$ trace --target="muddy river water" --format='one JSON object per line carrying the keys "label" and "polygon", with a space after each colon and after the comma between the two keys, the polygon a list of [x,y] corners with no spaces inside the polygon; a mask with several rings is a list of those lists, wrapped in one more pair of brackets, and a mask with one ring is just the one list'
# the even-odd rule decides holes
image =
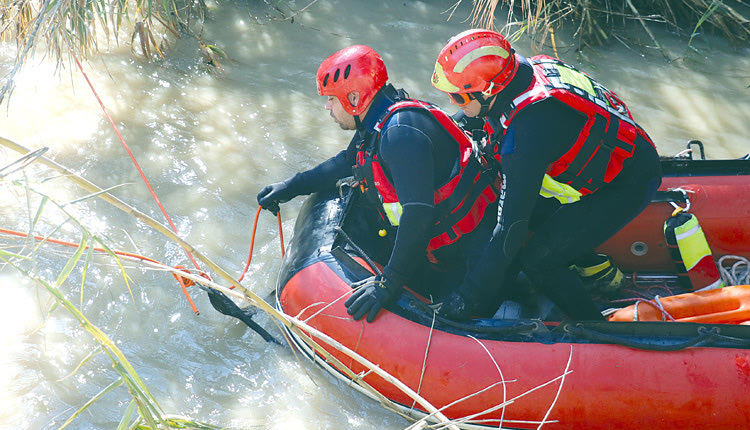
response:
{"label": "muddy river water", "polygon": [[[247,261],[257,193],[262,187],[320,163],[344,147],[351,136],[332,122],[316,89],[314,78],[318,64],[328,55],[350,44],[367,44],[379,51],[388,66],[391,83],[407,89],[413,97],[432,101],[454,112],[446,97],[432,88],[429,81],[437,53],[449,37],[467,28],[471,4],[465,0],[450,14],[454,1],[384,1],[328,0],[289,3],[298,12],[294,20],[268,19],[279,14],[262,2],[213,0],[201,37],[222,47],[232,59],[223,62],[223,75],[207,72],[202,65],[195,37],[171,40],[165,61],[147,62],[126,43],[106,48],[83,65],[85,72],[183,238],[228,271],[239,274]],[[269,344],[236,320],[215,313],[202,290],[189,290],[201,315],[195,316],[172,275],[127,263],[128,284],[110,257],[95,257],[83,278],[82,262],[60,288],[127,356],[164,411],[235,429],[401,429],[409,422],[296,357],[290,348]],[[603,47],[578,50],[563,30],[556,37],[560,58],[581,67],[621,96],[665,156],[681,152],[690,139],[704,142],[708,158],[735,158],[750,152],[750,47],[736,47],[710,35],[699,35],[688,49],[687,40],[655,25],[651,29],[670,58],[666,59],[636,23]],[[7,265],[0,267],[0,429],[55,429],[118,377],[105,354],[96,353],[96,344],[64,308],[52,308],[49,294]],[[15,91],[0,107],[0,136],[33,149],[48,147],[47,156],[103,188],[116,187],[111,193],[161,222],[164,218],[80,71],[68,61],[58,71],[50,58],[37,55],[17,74]],[[112,248],[141,254],[169,265],[191,265],[181,248],[145,224],[93,197],[64,208]],[[60,211],[13,181],[25,179],[21,171],[0,179],[0,228],[49,234],[62,225],[53,236],[80,244],[82,231]],[[261,214],[253,259],[242,285],[264,298],[272,293],[281,258],[276,220],[266,212]],[[106,394],[67,426],[74,429],[115,429],[131,398],[122,386]],[[31,169],[26,177],[37,189],[62,204],[87,194],[53,172]],[[35,273],[54,281],[76,249],[48,247],[36,253]],[[290,237],[301,197],[282,206],[283,232]],[[0,234],[0,250],[27,251],[36,245]],[[11,69],[16,47],[0,43],[0,72],[4,75]],[[520,54],[533,55],[531,40],[524,36],[515,45]],[[19,156],[13,151],[0,148],[0,168]],[[260,314],[255,318],[273,334],[280,334],[270,318]],[[550,44],[541,51],[553,55]]]}

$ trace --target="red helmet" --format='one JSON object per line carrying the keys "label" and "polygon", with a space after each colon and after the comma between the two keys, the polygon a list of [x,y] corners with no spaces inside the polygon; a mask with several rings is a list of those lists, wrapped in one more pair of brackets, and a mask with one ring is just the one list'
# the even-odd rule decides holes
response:
{"label": "red helmet", "polygon": [[[362,45],[354,45],[339,51],[329,57],[319,66],[316,77],[318,94],[337,97],[347,112],[353,115],[359,115],[370,103],[375,95],[386,82],[388,78],[386,67],[382,59],[372,48]],[[347,97],[351,91],[359,91],[360,97],[357,106],[352,106]]]}
{"label": "red helmet", "polygon": [[473,29],[461,33],[453,37],[441,51],[438,57],[432,79],[433,86],[439,90],[448,93],[464,93],[481,92],[487,96],[494,95],[506,87],[518,70],[518,62],[508,41],[501,35],[494,31],[479,29]]}

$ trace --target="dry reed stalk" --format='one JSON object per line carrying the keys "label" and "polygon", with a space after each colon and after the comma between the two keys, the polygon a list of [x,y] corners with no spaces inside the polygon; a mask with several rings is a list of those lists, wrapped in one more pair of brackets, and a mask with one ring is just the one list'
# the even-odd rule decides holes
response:
{"label": "dry reed stalk", "polygon": [[[381,400],[385,404],[390,404],[394,410],[398,410],[393,403],[363,381],[363,376],[354,373],[346,366],[319,345],[313,338],[319,339],[328,345],[350,357],[366,368],[370,369],[368,373],[374,373],[399,389],[418,403],[442,422],[450,422],[437,409],[402,382],[383,370],[378,366],[329,336],[319,331],[298,318],[278,312],[279,318],[284,326],[291,330],[306,342],[309,346],[322,355],[327,361],[335,364],[337,368],[345,372],[349,378],[361,385]],[[248,297],[235,289],[230,289],[200,276],[183,272],[178,269],[155,262],[141,260],[143,264],[176,274],[221,292],[226,295],[256,306],[256,303],[248,301]]]}
{"label": "dry reed stalk", "polygon": [[[180,270],[149,261],[144,261],[144,264],[155,265],[161,269],[176,272],[181,276],[215,289],[229,296],[239,299],[264,311],[276,321],[305,340],[312,349],[327,359],[340,365],[341,370],[349,370],[319,344],[309,336],[313,336],[353,359],[402,391],[441,422],[451,423],[441,412],[399,380],[381,369],[376,365],[324,333],[318,331],[304,322],[280,312],[253,292],[240,285],[229,273],[202,254],[172,231],[157,221],[133,208],[87,180],[77,175],[61,165],[43,156],[38,156],[37,160],[64,175],[77,185],[139,220],[145,223],[179,244],[221,277],[233,285],[234,289],[227,288],[199,276],[186,273]],[[32,152],[17,143],[0,137],[0,144],[23,154]],[[364,387],[368,387],[374,395],[378,392],[357,378],[350,370],[347,376]],[[458,429],[449,424],[448,428]]]}
{"label": "dry reed stalk", "polygon": [[[657,21],[676,29],[681,29],[692,37],[700,27],[716,30],[729,41],[745,45],[750,38],[750,15],[742,10],[747,8],[746,2],[735,0],[667,0],[655,2],[635,2],[628,0],[621,2],[611,2],[607,0],[577,0],[573,1],[557,0],[528,0],[473,0],[473,8],[471,12],[472,25],[484,28],[493,28],[494,15],[499,5],[508,7],[507,26],[521,25],[520,32],[525,32],[535,40],[543,40],[535,45],[540,47],[545,39],[550,26],[559,27],[571,18],[576,21],[577,29],[574,35],[578,40],[580,45],[590,45],[599,44],[617,35],[613,20],[618,17],[624,23],[628,18],[638,21],[663,55],[667,55],[646,22]],[[516,22],[513,17],[515,9],[520,9],[521,22]]]}
{"label": "dry reed stalk", "polygon": [[[517,380],[505,380],[502,372],[499,366],[488,350],[479,340],[471,337],[482,346],[499,371],[501,380],[488,386],[483,389],[457,400],[438,409],[442,411],[448,408],[477,396],[500,385],[503,385],[503,401],[497,405],[475,414],[451,421],[454,423],[461,424],[471,422],[478,423],[474,418],[504,408],[513,403],[518,399],[523,397],[560,379],[560,383],[555,397],[550,405],[541,421],[530,421],[508,420],[502,418],[498,428],[502,428],[502,423],[517,424],[536,424],[540,430],[544,424],[555,422],[547,420],[558,399],[563,387],[566,376],[573,372],[570,368],[573,351],[572,346],[566,366],[561,375],[535,387],[508,400],[507,401],[505,384],[509,382],[514,382]],[[415,430],[421,427],[431,416],[427,415],[407,428],[406,430]]]}

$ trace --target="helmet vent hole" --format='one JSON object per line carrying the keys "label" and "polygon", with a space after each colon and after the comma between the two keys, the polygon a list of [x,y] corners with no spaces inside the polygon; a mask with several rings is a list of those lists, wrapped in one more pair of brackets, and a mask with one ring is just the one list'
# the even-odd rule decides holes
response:
{"label": "helmet vent hole", "polygon": [[340,69],[337,69],[334,75],[333,80],[334,83],[338,81],[339,76],[340,72]]}
{"label": "helmet vent hole", "polygon": [[327,82],[330,76],[330,72],[328,75],[327,73],[323,80],[323,87],[326,87],[327,86]]}
{"label": "helmet vent hole", "polygon": [[346,79],[348,78],[351,71],[351,65],[347,65],[347,66],[344,72],[344,79]]}

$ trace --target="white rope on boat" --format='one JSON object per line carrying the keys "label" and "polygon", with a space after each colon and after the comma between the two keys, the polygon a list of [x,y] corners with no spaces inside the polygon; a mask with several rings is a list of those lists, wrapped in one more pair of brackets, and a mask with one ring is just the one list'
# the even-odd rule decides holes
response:
{"label": "white rope on boat", "polygon": [[740,285],[750,285],[750,261],[746,258],[734,255],[725,255],[720,258],[717,265],[719,269],[721,276],[725,286]]}

